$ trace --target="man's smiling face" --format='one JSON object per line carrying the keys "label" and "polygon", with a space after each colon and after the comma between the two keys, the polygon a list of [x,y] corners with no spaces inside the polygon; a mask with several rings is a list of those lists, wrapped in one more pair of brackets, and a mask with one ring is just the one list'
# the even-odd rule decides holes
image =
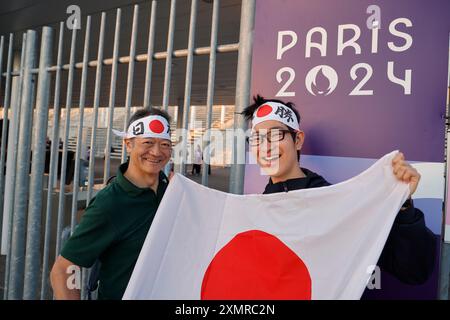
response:
{"label": "man's smiling face", "polygon": [[155,138],[137,138],[126,139],[126,143],[127,151],[130,156],[130,165],[136,166],[141,173],[153,175],[158,174],[163,169],[170,159],[172,147],[171,146],[171,141],[165,139]]}

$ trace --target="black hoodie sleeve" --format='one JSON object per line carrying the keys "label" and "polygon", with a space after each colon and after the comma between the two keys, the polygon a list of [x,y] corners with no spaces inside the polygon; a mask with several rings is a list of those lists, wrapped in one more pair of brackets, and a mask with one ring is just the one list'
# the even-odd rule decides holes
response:
{"label": "black hoodie sleeve", "polygon": [[436,240],[435,236],[425,225],[424,216],[421,210],[412,206],[407,209],[398,213],[378,263],[381,269],[387,271],[404,283],[415,285],[424,283],[429,277],[433,270],[436,253]]}

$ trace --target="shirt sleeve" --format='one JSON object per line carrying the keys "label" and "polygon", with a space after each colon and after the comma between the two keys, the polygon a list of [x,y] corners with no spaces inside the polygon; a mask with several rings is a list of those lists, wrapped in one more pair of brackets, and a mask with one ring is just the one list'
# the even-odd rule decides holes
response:
{"label": "shirt sleeve", "polygon": [[91,267],[94,263],[109,246],[114,242],[116,235],[115,229],[110,221],[107,208],[99,198],[94,198],[86,209],[85,212],[71,237],[65,243],[61,252],[61,256],[79,266],[87,268]]}

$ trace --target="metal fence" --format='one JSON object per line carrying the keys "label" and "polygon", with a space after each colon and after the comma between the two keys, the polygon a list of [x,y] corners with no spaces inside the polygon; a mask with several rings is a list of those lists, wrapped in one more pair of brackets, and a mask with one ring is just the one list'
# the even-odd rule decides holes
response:
{"label": "metal fence", "polygon": [[[1,141],[0,169],[6,168],[6,174],[0,174],[0,221],[7,221],[3,226],[2,254],[6,254],[4,299],[46,299],[50,297],[49,272],[53,251],[56,257],[61,250],[66,200],[71,198],[70,223],[70,234],[74,231],[77,221],[77,212],[80,199],[80,186],[81,154],[83,146],[82,133],[87,126],[82,122],[86,99],[88,68],[96,69],[93,105],[93,122],[91,128],[90,153],[95,155],[98,115],[103,67],[111,65],[111,80],[109,88],[109,128],[112,127],[118,69],[119,64],[128,64],[125,107],[127,114],[124,121],[125,128],[130,115],[135,63],[146,62],[146,71],[143,107],[150,107],[153,63],[157,60],[165,60],[164,90],[162,108],[168,110],[173,58],[186,58],[183,121],[184,128],[188,126],[194,56],[209,55],[207,98],[207,129],[211,127],[212,112],[216,66],[216,55],[238,51],[235,111],[239,112],[249,103],[252,47],[252,34],[254,22],[255,0],[242,0],[239,43],[218,44],[218,25],[220,0],[214,0],[213,6],[210,47],[195,48],[195,40],[198,0],[191,1],[188,49],[173,50],[177,1],[171,0],[166,52],[155,52],[154,48],[156,21],[158,13],[158,1],[152,0],[147,52],[137,55],[136,48],[139,5],[134,6],[129,52],[127,56],[119,56],[120,29],[123,24],[120,7],[116,12],[113,53],[112,58],[104,58],[106,12],[101,13],[99,39],[91,39],[91,17],[87,16],[83,29],[74,28],[66,35],[65,22],[60,22],[58,31],[46,26],[39,31],[29,30],[23,34],[20,61],[13,59],[14,34],[2,36],[0,42],[0,82],[4,80],[4,116]],[[68,160],[68,145],[70,125],[70,110],[72,106],[74,81],[76,72],[81,72],[78,130],[71,197],[66,192],[66,175]],[[44,174],[46,142],[49,108],[53,108],[53,128],[60,128],[61,79],[63,72],[67,72],[67,87],[65,98],[65,118],[60,178],[57,186],[55,177],[58,173],[58,129],[52,132],[48,176]],[[230,192],[242,194],[244,173],[242,164],[232,164],[230,178]],[[94,195],[94,171],[96,164],[95,156],[89,158],[87,191],[84,196],[87,204]],[[108,129],[104,165],[103,184],[110,176],[112,132]],[[81,32],[85,32],[82,62],[76,62],[77,35]],[[56,222],[56,244],[51,246],[51,237],[53,202],[58,204]],[[64,39],[70,36],[70,62],[63,64]],[[98,41],[97,59],[89,62],[89,51],[93,41]],[[244,152],[246,146],[235,140],[232,153]],[[235,127],[244,128],[245,124],[242,117],[235,117]],[[177,170],[182,173],[186,172],[186,155]],[[53,47],[57,47],[56,65],[52,65]],[[207,170],[203,170],[202,183],[208,185]],[[187,137],[183,135],[182,143],[186,149]],[[126,151],[122,148],[122,161],[126,160]],[[6,61],[6,70],[1,70],[3,61]],[[205,144],[211,139],[207,133]],[[83,272],[84,282],[88,273]],[[49,104],[53,95],[53,105]]]}

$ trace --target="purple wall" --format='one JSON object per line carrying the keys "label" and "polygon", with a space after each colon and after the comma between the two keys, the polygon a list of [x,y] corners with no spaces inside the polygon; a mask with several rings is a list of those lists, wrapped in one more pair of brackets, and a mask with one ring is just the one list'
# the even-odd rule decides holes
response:
{"label": "purple wall", "polygon": [[[381,9],[381,25],[378,42],[378,53],[371,53],[371,31],[366,26],[368,15],[365,10],[374,1],[358,0],[346,1],[266,0],[257,2],[254,45],[252,91],[273,98],[281,87],[276,78],[277,71],[283,67],[292,67],[297,75],[288,90],[296,93],[295,97],[283,97],[281,99],[295,101],[303,117],[301,127],[306,131],[307,137],[304,153],[318,155],[377,158],[399,147],[408,157],[417,161],[444,162],[444,118],[445,113],[448,61],[448,43],[450,27],[450,2],[446,0],[423,1],[419,0],[376,1]],[[329,65],[335,69],[340,79],[335,90],[327,96],[313,96],[305,89],[305,77],[308,71],[318,65]],[[341,56],[337,55],[337,42],[338,24],[357,24],[361,30],[360,45],[362,54],[356,55],[354,49],[346,48]],[[368,63],[373,69],[373,74],[363,88],[374,90],[373,96],[348,96],[360,78],[354,81],[350,78],[350,68],[357,63]],[[396,29],[409,33],[413,39],[412,47],[403,52],[393,52],[386,46],[390,40],[400,47],[405,41],[390,34],[388,27],[392,20],[403,17],[410,19],[414,25],[410,28],[400,25]],[[322,26],[327,32],[327,56],[321,57],[317,49],[312,49],[310,58],[305,58],[305,43],[307,31],[316,26]],[[277,60],[277,31],[291,30],[297,33],[298,41],[296,46],[284,53],[281,60]],[[407,68],[412,70],[411,95],[405,95],[402,87],[389,81],[387,77],[387,61],[394,61],[394,74],[401,78]],[[361,77],[366,73],[360,70]],[[346,36],[351,36],[350,30]]]}
{"label": "purple wall", "polygon": [[[447,89],[450,22],[450,0],[423,1],[419,0],[381,0],[376,2],[380,9],[381,27],[378,32],[377,53],[372,53],[372,30],[366,26],[371,13],[366,13],[367,7],[375,2],[364,0],[318,1],[298,0],[265,0],[257,1],[254,42],[252,77],[252,93],[295,103],[302,116],[301,129],[305,131],[306,137],[302,155],[360,159],[363,166],[364,159],[376,159],[393,150],[399,149],[404,152],[408,160],[424,162],[444,162],[445,109]],[[386,276],[384,288],[370,293],[370,298],[436,298],[438,267],[426,285],[413,288],[402,284],[392,277]],[[361,49],[360,55],[352,47],[344,48],[342,55],[337,55],[338,25],[353,24],[358,26],[361,33],[358,43]],[[327,35],[326,57],[321,55],[318,49],[312,48],[310,57],[305,56],[306,33],[315,26],[325,28]],[[259,176],[259,171],[255,165],[246,165],[245,192],[252,193],[263,189],[268,178]],[[427,216],[427,225],[435,232],[442,223],[441,214],[437,209],[444,199],[423,201],[423,209]],[[367,63],[374,73],[363,86],[362,90],[373,90],[373,95],[348,95],[367,73],[363,68],[356,72],[357,78],[353,81],[350,72],[353,66],[360,63]],[[404,52],[394,52],[388,46],[389,41],[398,47],[403,46],[407,41],[389,31],[390,23],[399,18],[405,18],[412,22],[411,28],[400,23],[394,28],[412,37],[412,45]],[[294,31],[298,38],[297,44],[282,55],[281,59],[277,60],[278,31]],[[334,90],[328,90],[334,78],[319,72],[316,77],[308,78],[312,93],[308,91],[305,81],[310,70],[319,65],[328,66],[335,70],[338,80]],[[288,77],[288,73],[282,74],[282,82],[277,81],[277,71],[287,66],[295,71],[295,78],[286,91],[295,92],[295,96],[276,96]],[[410,94],[406,94],[403,87],[388,79],[388,61],[393,61],[394,76],[404,79],[405,70],[411,70]],[[355,172],[354,168],[342,166],[337,159],[336,167],[340,174],[321,172],[319,163],[315,169],[325,176],[344,176]],[[349,30],[344,32],[344,41],[352,36],[353,32]],[[320,33],[314,33],[313,42],[320,42]],[[290,42],[290,37],[285,37],[284,45]]]}

